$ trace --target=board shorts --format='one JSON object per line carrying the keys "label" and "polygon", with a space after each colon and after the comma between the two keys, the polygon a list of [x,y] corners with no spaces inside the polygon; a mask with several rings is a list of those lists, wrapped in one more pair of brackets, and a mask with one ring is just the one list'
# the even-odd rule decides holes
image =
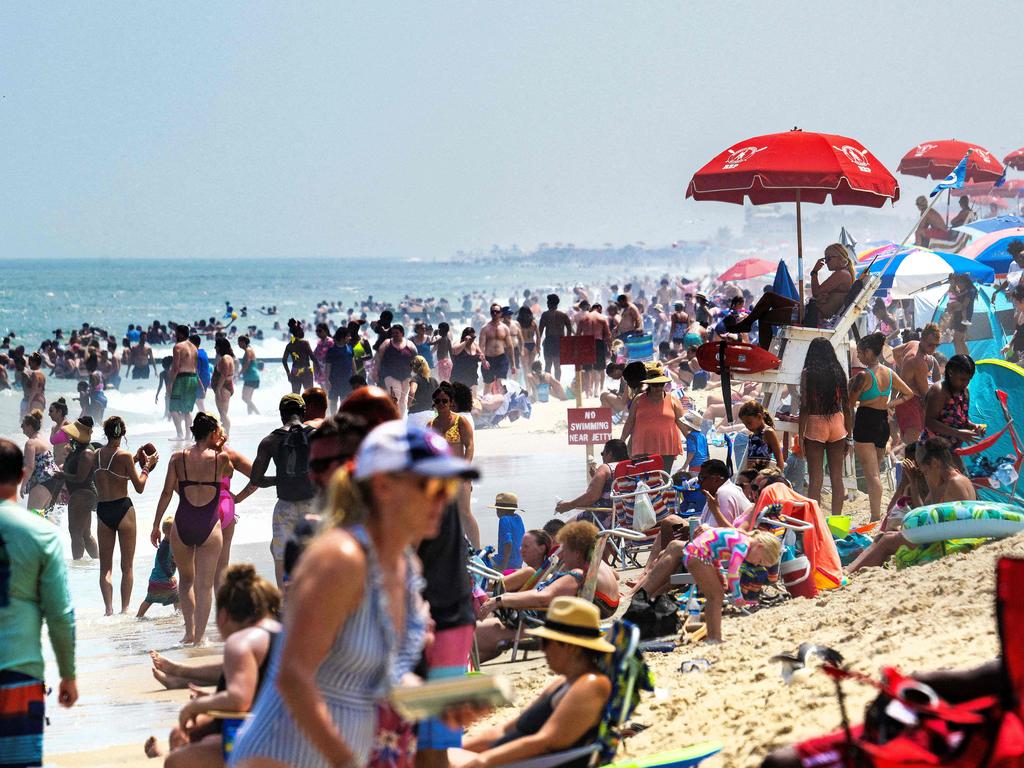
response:
{"label": "board shorts", "polygon": [[0,672],[0,766],[38,766],[43,764],[43,732],[45,720],[45,687],[43,681],[20,672],[5,670]]}
{"label": "board shorts", "polygon": [[489,364],[489,367],[482,370],[483,383],[490,383],[500,379],[507,378],[509,369],[509,360],[507,356],[503,354],[501,355],[484,357]]}
{"label": "board shorts", "polygon": [[872,444],[881,449],[885,450],[890,438],[890,430],[888,418],[888,410],[866,407],[861,406],[857,409],[854,420],[853,436],[854,442]]}
{"label": "board shorts", "polygon": [[194,409],[199,389],[199,379],[195,372],[178,374],[175,378],[168,404],[169,411],[177,413],[190,414]]}
{"label": "board shorts", "polygon": [[548,337],[546,336],[543,341],[542,344],[545,360],[552,359],[550,360],[560,359],[560,341],[561,337]]}
{"label": "board shorts", "polygon": [[134,380],[143,379],[150,379],[150,368],[148,364],[144,366],[133,366],[131,374],[131,378]]}
{"label": "board shorts", "polygon": [[[426,651],[426,658],[428,670],[427,679],[431,680],[460,677],[465,674],[473,641],[475,628],[474,624],[437,631],[434,642]],[[433,749],[438,750],[462,747],[462,728],[449,728],[436,718],[429,718],[420,722],[417,729],[417,744],[419,749]]]}
{"label": "board shorts", "polygon": [[272,528],[271,553],[275,561],[284,561],[285,545],[291,537],[297,524],[304,519],[306,515],[313,512],[313,500],[297,501],[288,501],[279,499],[275,505],[272,517]]}
{"label": "board shorts", "polygon": [[924,429],[924,412],[923,403],[919,395],[914,398],[896,406],[894,412],[895,419],[899,427],[903,441],[908,444],[917,440],[919,435]]}

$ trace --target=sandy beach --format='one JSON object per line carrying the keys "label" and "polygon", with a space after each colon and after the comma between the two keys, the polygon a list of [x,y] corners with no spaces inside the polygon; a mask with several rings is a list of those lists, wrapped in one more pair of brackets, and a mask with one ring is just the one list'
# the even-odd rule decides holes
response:
{"label": "sandy beach", "polygon": [[[872,674],[885,664],[906,670],[969,666],[992,657],[999,649],[993,615],[994,562],[1002,554],[1024,555],[1024,535],[926,565],[901,571],[874,568],[861,573],[845,587],[810,600],[798,599],[746,616],[726,614],[723,629],[727,642],[718,646],[683,646],[670,653],[646,656],[656,676],[657,691],[643,701],[632,719],[650,728],[624,743],[622,755],[641,756],[708,739],[723,741],[725,749],[709,766],[754,766],[771,747],[835,728],[840,720],[831,683],[821,674],[800,685],[786,688],[770,657],[808,640],[837,648],[856,669]],[[139,634],[112,673],[108,662],[92,669],[87,659],[80,664],[79,682],[84,697],[73,710],[51,710],[47,763],[55,766],[88,767],[157,765],[142,754],[143,740],[152,733],[163,741],[187,692],[164,690],[151,676],[145,635],[150,622],[131,622],[123,632]],[[486,507],[496,489],[519,492],[528,528],[548,520],[556,498],[579,492],[584,478],[585,448],[567,446],[564,402],[535,405],[532,418],[477,432],[477,453],[486,475],[474,490],[474,504],[486,543],[496,527]],[[520,702],[527,701],[547,682],[542,656],[533,653],[527,662],[485,664],[485,673],[507,675],[514,681]],[[109,724],[115,718],[123,738],[110,737],[108,746],[86,750],[60,749],[49,745],[66,745],[92,723]],[[253,541],[233,548],[233,562],[254,562],[262,573],[272,573],[266,543]],[[867,686],[847,685],[851,713],[859,713],[874,694]],[[219,652],[217,643],[200,650],[176,649],[171,641],[165,652],[177,661]],[[678,670],[683,659],[705,658],[712,663],[707,672],[684,674]],[[867,520],[867,498],[859,494],[846,508],[858,522]],[[178,620],[169,614],[157,620],[162,638],[179,629]],[[508,718],[512,711],[498,711],[485,722]]]}

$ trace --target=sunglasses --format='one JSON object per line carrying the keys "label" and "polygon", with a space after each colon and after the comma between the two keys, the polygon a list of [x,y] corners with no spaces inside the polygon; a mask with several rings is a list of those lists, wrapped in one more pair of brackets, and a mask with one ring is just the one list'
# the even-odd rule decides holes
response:
{"label": "sunglasses", "polygon": [[446,405],[451,403],[451,400],[448,398],[435,398],[432,402],[436,405]]}
{"label": "sunglasses", "polygon": [[460,478],[422,477],[417,477],[416,483],[419,488],[427,497],[432,499],[441,498],[452,498],[456,495],[461,481]]}
{"label": "sunglasses", "polygon": [[308,459],[308,465],[311,470],[318,473],[325,472],[333,463],[346,461],[352,456],[349,454],[340,453],[331,456],[312,458]]}

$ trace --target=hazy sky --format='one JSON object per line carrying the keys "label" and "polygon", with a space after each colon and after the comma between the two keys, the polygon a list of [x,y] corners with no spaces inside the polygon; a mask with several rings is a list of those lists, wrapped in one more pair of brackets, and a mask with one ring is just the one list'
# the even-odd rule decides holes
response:
{"label": "hazy sky", "polygon": [[[894,170],[901,155],[921,140],[955,137],[978,142],[1001,155],[1024,144],[1018,4],[892,2],[634,3],[614,2],[375,2],[360,3],[3,3],[0,15],[0,257],[119,256],[436,256],[497,243],[531,247],[541,241],[662,243],[706,234],[720,223],[740,222],[740,207],[682,200],[691,173],[729,144],[753,135],[800,127],[855,136]],[[926,185],[904,177],[904,209]]]}

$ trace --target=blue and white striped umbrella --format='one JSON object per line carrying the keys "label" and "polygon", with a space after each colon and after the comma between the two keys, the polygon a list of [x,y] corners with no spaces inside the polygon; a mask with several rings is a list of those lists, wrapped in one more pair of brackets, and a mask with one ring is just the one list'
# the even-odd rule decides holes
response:
{"label": "blue and white striped umbrella", "polygon": [[946,279],[954,272],[969,274],[975,283],[990,284],[996,279],[993,269],[976,261],[953,254],[938,252],[916,246],[900,248],[892,259],[886,254],[879,257],[871,267],[871,273],[881,273],[882,277],[878,294],[888,293],[893,299],[911,298],[914,293]]}

